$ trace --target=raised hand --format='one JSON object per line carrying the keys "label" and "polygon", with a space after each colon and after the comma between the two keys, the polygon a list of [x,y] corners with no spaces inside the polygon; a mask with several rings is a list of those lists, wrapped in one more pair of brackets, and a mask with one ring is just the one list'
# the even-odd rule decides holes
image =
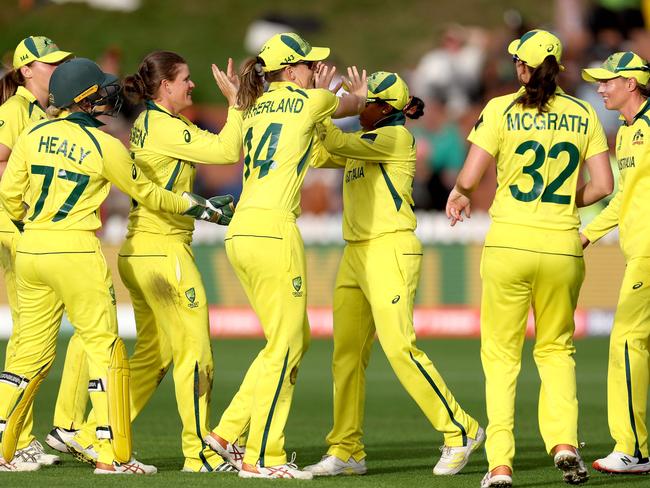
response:
{"label": "raised hand", "polygon": [[239,78],[235,72],[233,59],[229,57],[226,72],[224,72],[215,64],[211,65],[213,76],[221,92],[227,100],[230,107],[235,106],[237,101],[237,93],[239,88],[240,82]]}
{"label": "raised hand", "polygon": [[337,83],[332,87],[331,86],[332,81],[336,73],[336,66],[329,66],[322,62],[318,62],[316,66],[314,76],[315,88],[320,88],[329,90],[333,93],[337,93],[341,87],[342,83],[342,80]]}

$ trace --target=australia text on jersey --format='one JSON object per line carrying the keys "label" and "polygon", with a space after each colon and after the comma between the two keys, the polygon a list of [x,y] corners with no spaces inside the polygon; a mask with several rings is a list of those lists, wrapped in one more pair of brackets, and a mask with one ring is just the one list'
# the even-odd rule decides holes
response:
{"label": "australia text on jersey", "polygon": [[511,131],[526,130],[550,130],[554,131],[558,130],[562,130],[587,134],[589,123],[588,118],[573,114],[560,114],[552,112],[544,113],[535,113],[526,112],[522,113],[507,113],[507,130]]}

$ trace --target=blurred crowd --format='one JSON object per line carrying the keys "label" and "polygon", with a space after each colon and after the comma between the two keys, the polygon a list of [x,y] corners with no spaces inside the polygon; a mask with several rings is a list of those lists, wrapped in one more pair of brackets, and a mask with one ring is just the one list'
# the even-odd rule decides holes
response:
{"label": "blurred crowd", "polygon": [[[448,194],[463,163],[467,149],[466,138],[488,99],[518,90],[511,59],[506,49],[509,42],[532,28],[542,28],[553,31],[561,38],[564,47],[563,64],[566,68],[561,77],[561,87],[566,92],[588,101],[594,106],[607,132],[611,148],[619,124],[617,113],[606,111],[593,85],[582,82],[580,68],[598,64],[615,51],[633,50],[645,58],[650,58],[650,0],[554,0],[554,22],[550,25],[539,25],[532,19],[526,19],[516,10],[504,11],[502,25],[493,29],[455,24],[444,26],[437,40],[412,69],[400,73],[407,79],[412,93],[426,102],[425,116],[408,124],[417,139],[417,167],[414,185],[414,198],[417,210],[443,211]],[[341,211],[341,171],[323,169],[308,172],[302,194],[302,213],[316,215],[336,214]],[[241,164],[228,166],[198,165],[195,191],[204,195],[231,193],[237,198],[241,190]],[[244,43],[249,52],[254,53],[262,41],[277,32],[321,28],[311,19],[270,16],[251,24]],[[226,107],[195,105],[184,114],[200,127],[218,133],[226,119]],[[107,129],[127,145],[131,124],[141,108],[126,105],[119,117],[107,121]],[[495,171],[489,171],[475,194],[473,211],[488,210],[495,188]],[[130,201],[120,193],[114,190],[102,208],[105,216],[128,214]],[[104,70],[122,77],[120,49],[114,48],[107,51],[98,61]],[[343,120],[347,130],[357,129],[355,121]]]}

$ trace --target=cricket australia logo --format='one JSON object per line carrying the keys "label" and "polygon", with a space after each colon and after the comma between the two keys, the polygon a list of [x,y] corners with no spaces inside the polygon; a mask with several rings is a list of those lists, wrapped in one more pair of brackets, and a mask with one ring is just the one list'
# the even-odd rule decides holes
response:
{"label": "cricket australia logo", "polygon": [[640,145],[644,143],[644,135],[640,128],[634,135],[632,140],[632,144],[635,145]]}
{"label": "cricket australia logo", "polygon": [[185,295],[189,302],[188,305],[189,308],[195,308],[199,306],[198,302],[194,301],[196,300],[196,295],[195,288],[193,287],[185,291]]}
{"label": "cricket australia logo", "polygon": [[301,291],[302,285],[302,279],[300,276],[293,278],[292,283],[294,289],[293,296],[296,297],[301,297],[303,296],[303,292]]}

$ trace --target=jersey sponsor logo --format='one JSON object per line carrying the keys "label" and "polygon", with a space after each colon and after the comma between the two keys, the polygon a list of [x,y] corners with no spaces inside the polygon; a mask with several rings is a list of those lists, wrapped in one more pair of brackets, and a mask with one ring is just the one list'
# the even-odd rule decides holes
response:
{"label": "jersey sponsor logo", "polygon": [[619,171],[628,168],[635,167],[635,161],[634,156],[630,156],[632,157],[627,157],[619,159],[618,161],[618,165]]}
{"label": "jersey sponsor logo", "polygon": [[396,295],[391,301],[392,304],[394,304],[398,303],[401,297],[399,296],[401,295]]}
{"label": "jersey sponsor logo", "polygon": [[632,288],[635,290],[641,288],[643,286],[643,282],[638,282],[634,284]]}
{"label": "jersey sponsor logo", "polygon": [[507,131],[534,130],[562,130],[586,134],[589,126],[589,119],[575,114],[558,114],[553,112],[543,113],[535,113],[526,112],[522,113],[507,113]]}
{"label": "jersey sponsor logo", "polygon": [[292,284],[294,289],[293,296],[296,297],[302,297],[303,293],[301,289],[302,287],[302,277],[298,276],[294,278],[293,277]]}
{"label": "jersey sponsor logo", "polygon": [[361,167],[355,168],[349,169],[351,170],[346,171],[345,178],[345,182],[348,183],[354,180],[365,177],[364,168],[362,165]]}
{"label": "jersey sponsor logo", "polygon": [[111,299],[112,305],[116,305],[116,301],[115,290],[113,285],[112,284],[109,288],[109,293],[111,297]]}
{"label": "jersey sponsor logo", "polygon": [[135,164],[132,164],[132,170],[131,175],[133,180],[137,179],[137,168]]}
{"label": "jersey sponsor logo", "polygon": [[41,136],[38,145],[37,152],[59,155],[59,154],[71,161],[82,164],[84,159],[93,151],[90,150],[86,150],[82,147],[68,141],[55,136],[49,136],[47,137]]}
{"label": "jersey sponsor logo", "polygon": [[184,141],[187,143],[191,142],[191,136],[190,132],[186,129],[183,133]]}
{"label": "jersey sponsor logo", "polygon": [[199,306],[198,302],[196,302],[196,294],[195,289],[196,288],[192,287],[185,291],[185,295],[188,300],[188,307],[191,308],[195,308]]}
{"label": "jersey sponsor logo", "polygon": [[634,135],[632,140],[632,144],[635,145],[642,145],[644,142],[644,135],[640,128],[638,129],[636,133]]}
{"label": "jersey sponsor logo", "polygon": [[271,100],[263,101],[255,105],[245,112],[243,116],[244,119],[254,116],[266,113],[274,113],[278,112],[283,113],[301,113],[304,107],[304,100],[300,98],[283,98],[278,102],[275,100]]}

